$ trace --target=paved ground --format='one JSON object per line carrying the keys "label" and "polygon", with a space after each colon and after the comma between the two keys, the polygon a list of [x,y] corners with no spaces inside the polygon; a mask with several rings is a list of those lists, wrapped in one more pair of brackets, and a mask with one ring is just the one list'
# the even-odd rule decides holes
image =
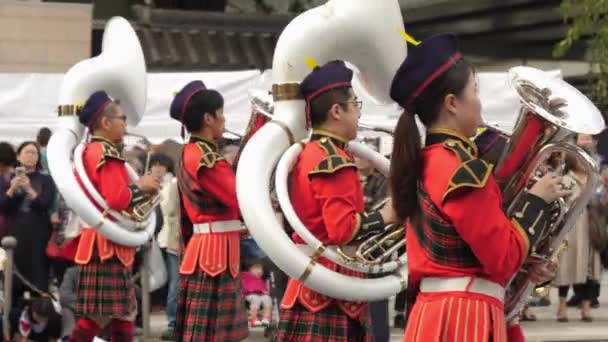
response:
{"label": "paved ground", "polygon": [[539,319],[537,322],[524,322],[523,324],[527,339],[532,342],[537,341],[608,341],[608,276],[605,275],[601,286],[600,307],[593,311],[594,322],[581,322],[580,310],[573,308],[568,309],[569,322],[565,323],[560,323],[556,321],[557,306],[557,289],[552,289],[550,294],[552,305],[548,307],[540,307],[532,309]]}
{"label": "paved ground", "polygon": [[[557,310],[557,289],[551,289],[551,299],[552,305],[547,307],[541,307],[532,309],[539,319],[537,322],[523,322],[524,329],[528,342],[573,341],[604,341],[608,342],[608,274],[605,274],[602,283],[602,293],[600,299],[600,308],[593,311],[594,321],[589,323],[580,320],[580,312],[574,308],[570,308],[568,313],[570,321],[566,323],[558,323],[555,318]],[[153,336],[158,337],[166,325],[166,321],[162,313],[156,313],[152,315],[151,326]],[[254,329],[251,333],[248,341],[253,342],[269,341],[264,338],[262,329]],[[402,341],[403,331],[393,328],[391,342]],[[158,338],[153,338],[148,341],[158,341]],[[144,341],[141,337],[138,341]]]}

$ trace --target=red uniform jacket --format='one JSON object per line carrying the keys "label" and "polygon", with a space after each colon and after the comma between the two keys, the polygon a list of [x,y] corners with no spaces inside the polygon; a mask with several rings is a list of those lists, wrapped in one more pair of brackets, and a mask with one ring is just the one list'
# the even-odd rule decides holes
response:
{"label": "red uniform jacket", "polygon": [[[184,192],[181,183],[180,188],[182,202],[186,213],[192,224],[209,223],[231,220],[239,220],[240,214],[236,193],[236,182],[235,175],[229,164],[219,153],[216,144],[199,137],[193,136],[190,142],[184,146],[182,157],[181,170],[187,173],[186,178],[196,182],[202,193],[197,199],[199,203],[193,204]],[[194,233],[187,243],[182,263],[180,267],[180,274],[193,274],[198,263],[200,270],[211,276],[219,275],[229,267],[232,276],[236,277],[239,271],[240,255],[240,231],[232,232],[200,234]]]}
{"label": "red uniform jacket", "polygon": [[[456,294],[447,290],[443,293],[424,293],[417,298],[420,281],[428,276],[441,278],[462,277],[483,278],[504,286],[523,264],[531,249],[546,225],[547,205],[542,199],[530,194],[525,194],[511,219],[504,214],[501,192],[492,174],[492,165],[478,157],[477,147],[468,139],[448,130],[429,130],[422,154],[421,178],[417,191],[419,207],[407,223],[408,283],[408,321],[417,323],[407,325],[404,338],[413,341],[436,341],[440,338],[455,340],[462,339],[462,335],[486,340],[487,336],[492,336],[491,341],[521,340],[521,329],[516,325],[505,327],[503,309],[498,300],[474,293],[463,292]],[[466,311],[466,317],[481,317],[483,323],[468,319],[450,319]],[[418,305],[411,306],[412,302],[418,300]],[[459,305],[451,305],[457,301]]]}
{"label": "red uniform jacket", "polygon": [[[85,148],[83,152],[83,162],[86,173],[89,179],[110,208],[116,211],[129,211],[132,206],[144,199],[144,195],[135,185],[131,184],[120,150],[111,142],[99,137],[93,137],[91,142]],[[83,228],[77,241],[77,247],[74,261],[79,264],[88,264],[96,253],[102,262],[116,256],[124,266],[131,267],[134,260],[135,249],[111,242],[93,228]]]}
{"label": "red uniform jacket", "polygon": [[[504,214],[501,192],[492,174],[492,166],[484,161],[477,159],[477,148],[470,140],[450,131],[430,131],[427,135],[427,145],[422,152],[423,164],[420,184],[428,202],[421,200],[422,211],[429,206],[434,206],[436,215],[435,220],[453,228],[466,249],[462,254],[470,254],[464,259],[444,252],[442,258],[435,257],[433,250],[425,247],[424,240],[428,238],[420,234],[410,222],[407,228],[407,245],[409,276],[409,283],[416,287],[422,277],[453,277],[468,276],[481,277],[504,286],[509,279],[522,265],[530,252],[530,247],[536,240],[545,223],[544,209],[547,204],[538,197],[528,194],[522,206],[512,219]],[[436,240],[436,244],[446,246],[453,242]]]}
{"label": "red uniform jacket", "polygon": [[[325,245],[345,245],[354,239],[361,230],[375,224],[384,225],[380,216],[376,213],[369,215],[364,214],[364,196],[357,169],[352,156],[344,150],[345,140],[323,131],[315,131],[310,142],[306,145],[297,162],[292,175],[291,200],[297,214],[308,229]],[[351,318],[357,318],[365,311],[365,305],[361,303],[353,303],[335,300],[315,292],[291,278],[281,306],[287,309],[292,308],[296,300],[309,311],[316,312],[322,310],[334,302]],[[321,263],[329,268],[347,274],[354,275],[357,273],[339,267],[325,259],[320,259]],[[293,238],[297,244],[305,242],[295,233]]]}

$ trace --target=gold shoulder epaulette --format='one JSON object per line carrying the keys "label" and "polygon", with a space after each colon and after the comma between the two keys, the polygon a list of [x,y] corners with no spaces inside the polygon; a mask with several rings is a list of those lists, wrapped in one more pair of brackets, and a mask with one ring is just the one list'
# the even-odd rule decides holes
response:
{"label": "gold shoulder epaulette", "polygon": [[446,148],[454,152],[460,162],[462,163],[475,158],[475,157],[469,147],[466,147],[462,141],[457,140],[453,139],[445,140],[442,145]]}
{"label": "gold shoulder epaulette", "polygon": [[217,161],[225,159],[222,155],[217,152],[210,146],[206,142],[200,141],[196,143],[201,151],[202,155],[197,169],[198,170],[202,167],[209,168],[213,168]]}
{"label": "gold shoulder epaulette", "polygon": [[101,141],[100,142],[102,149],[102,155],[97,167],[98,168],[105,164],[108,158],[109,159],[113,159],[123,161],[125,160],[122,155],[121,151],[119,151],[117,147],[109,142]]}
{"label": "gold shoulder epaulette", "polygon": [[356,168],[355,161],[345,156],[339,155],[337,148],[331,140],[327,138],[321,138],[317,143],[328,155],[323,159],[319,163],[313,170],[309,172],[309,176],[320,174],[331,174],[335,172],[344,168],[352,167]]}
{"label": "gold shoulder epaulette", "polygon": [[492,172],[493,166],[482,159],[471,159],[466,161],[465,161],[456,169],[451,178],[445,193],[443,194],[442,202],[446,200],[448,196],[452,194],[457,190],[465,188],[484,188]]}

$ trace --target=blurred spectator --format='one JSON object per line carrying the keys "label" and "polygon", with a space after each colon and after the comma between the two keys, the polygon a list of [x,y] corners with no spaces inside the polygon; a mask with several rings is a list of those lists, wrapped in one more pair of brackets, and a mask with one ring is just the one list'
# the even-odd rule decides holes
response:
{"label": "blurred spectator", "polygon": [[[592,156],[595,161],[602,166],[605,171],[608,161],[607,157],[608,130],[605,130],[601,133],[594,137],[582,134],[577,135],[577,145],[581,147]],[[608,206],[608,188],[607,186],[608,182],[604,181],[596,193],[601,199],[601,203],[595,206],[596,209],[601,209],[602,206]],[[580,288],[576,287],[574,290],[574,294],[567,302],[567,307],[580,307],[582,300],[582,294],[577,291]],[[597,308],[599,305],[600,284],[598,283],[593,285],[594,291],[593,298],[591,302],[592,308]],[[603,263],[606,258],[605,267],[608,268],[608,248],[599,254]]]}
{"label": "blurred spectator", "polygon": [[168,289],[166,301],[167,305],[166,309],[168,325],[167,329],[161,336],[163,340],[172,340],[173,331],[175,327],[177,307],[177,296],[179,276],[179,262],[178,258],[179,240],[180,216],[180,209],[179,194],[177,184],[177,180],[174,176],[173,165],[172,159],[163,154],[153,154],[150,161],[152,174],[164,180],[161,183],[161,198],[160,207],[163,219],[163,225],[158,235],[158,240],[159,246],[164,252],[168,276]]}
{"label": "blurred spectator", "polygon": [[126,159],[127,163],[131,166],[138,175],[143,175],[144,171],[144,165],[142,161],[136,156],[127,156]]}
{"label": "blurred spectator", "polygon": [[222,147],[221,153],[230,165],[233,165],[235,159],[237,155],[239,148],[239,146],[234,144],[228,144]]}
{"label": "blurred spectator", "polygon": [[156,152],[161,153],[171,158],[175,166],[179,162],[183,146],[179,143],[171,139],[169,139],[162,142],[158,147]]}
{"label": "blurred spectator", "polygon": [[[71,211],[67,206],[63,197],[57,191],[51,218],[52,233],[47,248],[47,254],[50,263],[52,275],[51,279],[56,280],[56,285],[59,286],[62,282],[64,274],[69,265],[69,261],[64,258],[61,248],[66,240],[66,233],[68,222],[71,217]],[[51,252],[54,254],[49,254]]]}
{"label": "blurred spectator", "polygon": [[[560,258],[560,264],[555,282],[559,289],[559,306],[556,319],[561,322],[568,321],[566,299],[569,289],[571,285],[581,297],[581,318],[585,321],[592,321],[591,304],[594,297],[595,287],[600,278],[601,264],[599,253],[592,248],[589,236],[589,217],[588,210],[586,207],[577,220],[574,227],[567,236],[567,247]],[[587,183],[587,176],[582,167],[575,159],[567,158],[566,163],[567,174],[564,178],[564,182],[572,187],[573,196],[578,196],[581,190],[581,185]]]}
{"label": "blurred spectator", "polygon": [[[17,158],[20,166],[15,169],[15,175],[11,180],[8,191],[0,193],[0,211],[5,212],[8,218],[9,235],[15,236],[18,242],[15,251],[15,264],[20,273],[42,291],[48,291],[49,265],[45,250],[51,234],[51,227],[48,209],[52,206],[55,195],[55,186],[50,176],[40,173],[40,152],[37,144],[32,141],[21,143],[17,150]],[[13,295],[15,304],[22,296],[25,290],[24,285],[16,278],[14,284]]]}
{"label": "blurred spectator", "polygon": [[[271,317],[272,307],[272,301],[268,287],[265,280],[263,279],[264,271],[263,263],[259,260],[254,260],[249,263],[248,270],[241,273],[241,278],[243,295],[249,304],[249,314],[250,326],[269,325]],[[262,320],[259,319],[259,310],[262,309]]]}
{"label": "blurred spectator", "polygon": [[48,173],[48,163],[47,159],[46,148],[51,137],[52,133],[50,129],[46,127],[42,127],[38,132],[36,137],[36,141],[40,148],[40,152],[41,172]]}
{"label": "blurred spectator", "polygon": [[[240,241],[241,255],[243,259],[252,258],[259,259],[263,259],[267,256],[257,244],[254,239],[249,236],[243,237]],[[229,144],[222,147],[221,153],[230,165],[232,166],[238,152],[239,147],[233,144]]]}
{"label": "blurred spectator", "polygon": [[62,307],[62,330],[61,337],[69,337],[76,324],[78,318],[76,316],[73,308],[76,306],[77,300],[77,292],[79,268],[74,265],[67,269],[65,273],[59,289],[60,303]]}
{"label": "blurred spectator", "polygon": [[[8,143],[4,142],[0,142],[0,194],[5,194],[10,186],[10,179],[13,172],[14,167],[17,163],[16,154],[14,150],[13,146]],[[0,206],[0,239],[7,235],[8,229],[8,219],[5,213]]]}
{"label": "blurred spectator", "polygon": [[387,190],[386,177],[376,171],[368,160],[360,158],[354,158],[359,172],[359,177],[363,187],[365,204],[365,210],[372,210],[373,207],[381,203],[387,196]]}
{"label": "blurred spectator", "polygon": [[0,181],[3,180],[9,181],[17,162],[17,157],[14,148],[10,143],[6,142],[0,142]]}
{"label": "blurred spectator", "polygon": [[[355,160],[359,173],[359,178],[363,187],[365,211],[371,211],[376,207],[383,204],[381,203],[387,196],[388,191],[385,176],[377,172],[369,160],[357,157]],[[371,302],[369,308],[372,326],[372,333],[375,341],[386,341],[390,339],[388,300],[383,300]],[[379,141],[372,140],[365,143],[373,150],[378,151],[379,145]],[[397,303],[401,303],[401,301],[395,301],[396,317],[404,316],[403,314],[404,308],[397,307]],[[370,275],[370,277],[381,276],[383,275]],[[405,253],[402,249],[399,253]]]}
{"label": "blurred spectator", "polygon": [[12,322],[14,335],[14,341],[21,342],[43,342],[56,341],[61,338],[62,326],[61,307],[58,303],[47,297],[40,297],[32,300],[30,304],[25,307],[17,319]]}

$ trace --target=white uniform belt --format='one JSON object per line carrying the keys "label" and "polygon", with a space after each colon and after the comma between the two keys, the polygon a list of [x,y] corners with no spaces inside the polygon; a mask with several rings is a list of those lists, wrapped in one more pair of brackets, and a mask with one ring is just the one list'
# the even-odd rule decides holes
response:
{"label": "white uniform belt", "polygon": [[495,298],[502,303],[504,302],[505,292],[504,287],[498,284],[482,278],[462,277],[448,277],[444,278],[434,277],[428,277],[422,279],[420,286],[420,292],[426,293],[447,292],[466,292],[480,294]]}
{"label": "white uniform belt", "polygon": [[228,220],[226,221],[218,221],[207,223],[201,223],[193,225],[193,232],[198,234],[215,233],[219,233],[239,231],[244,230],[241,221],[237,220]]}

